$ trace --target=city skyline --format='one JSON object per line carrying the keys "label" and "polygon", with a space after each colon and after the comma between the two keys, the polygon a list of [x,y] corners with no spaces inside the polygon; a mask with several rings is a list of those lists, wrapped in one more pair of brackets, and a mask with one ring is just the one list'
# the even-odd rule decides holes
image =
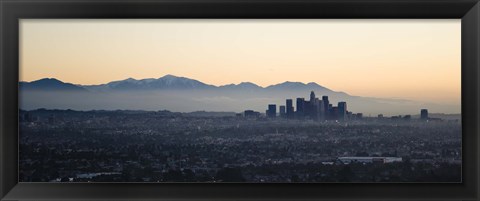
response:
{"label": "city skyline", "polygon": [[[302,97],[296,97],[296,106],[293,106],[293,99],[285,98],[285,104],[281,104],[278,106],[279,112],[277,112],[277,104],[269,103],[265,112],[265,117],[271,119],[281,118],[282,119],[289,119],[323,121],[340,121],[361,120],[364,118],[363,113],[357,113],[348,109],[346,101],[339,101],[335,107],[334,102],[330,102],[329,97],[325,95],[321,96],[316,96],[315,91],[311,91],[309,101]],[[429,115],[428,109],[424,108],[420,108],[419,119],[424,121],[429,120],[441,120],[441,118],[430,118]],[[259,117],[261,113],[253,110],[246,110],[242,113],[244,117]],[[389,117],[394,120],[402,119],[408,121],[412,119],[412,114],[401,115],[397,114]],[[375,118],[382,120],[387,117],[382,114],[378,114]]]}
{"label": "city skyline", "polygon": [[45,77],[52,77],[69,82],[83,85],[104,83],[131,77],[138,79],[157,77],[167,74],[190,77],[218,86],[234,83],[251,82],[263,87],[285,81],[314,82],[337,91],[342,91],[354,95],[384,98],[400,98],[419,101],[427,101],[443,104],[460,104],[460,20],[454,20],[92,20],[30,20],[21,20],[21,42],[20,81],[31,81]]}

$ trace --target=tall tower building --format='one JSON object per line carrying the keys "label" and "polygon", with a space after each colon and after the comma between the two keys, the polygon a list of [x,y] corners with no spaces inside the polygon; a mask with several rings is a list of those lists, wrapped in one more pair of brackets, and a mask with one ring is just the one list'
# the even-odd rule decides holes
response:
{"label": "tall tower building", "polygon": [[310,96],[310,100],[309,100],[306,108],[308,108],[306,113],[310,118],[316,120],[318,116],[317,111],[316,99],[314,91],[311,91]]}
{"label": "tall tower building", "polygon": [[267,117],[271,118],[275,118],[276,116],[276,105],[274,104],[269,104],[268,107],[267,113]]}
{"label": "tall tower building", "polygon": [[317,119],[320,120],[325,120],[325,113],[324,109],[323,100],[319,100],[318,98],[315,99],[317,111]]}
{"label": "tall tower building", "polygon": [[426,109],[421,109],[420,118],[423,120],[427,120],[429,118],[428,115],[428,110]]}
{"label": "tall tower building", "polygon": [[347,107],[347,103],[345,102],[339,102],[338,105],[338,119],[341,120],[346,120]]}
{"label": "tall tower building", "polygon": [[306,106],[305,103],[305,99],[303,98],[297,98],[296,101],[296,108],[297,106],[296,113],[296,118],[302,119],[304,117],[305,113]]}
{"label": "tall tower building", "polygon": [[287,118],[293,118],[294,116],[294,110],[293,103],[292,99],[286,99],[286,110]]}
{"label": "tall tower building", "polygon": [[311,91],[310,96],[310,103],[314,103],[315,101],[315,95],[314,91]]}
{"label": "tall tower building", "polygon": [[336,115],[337,117],[337,112],[336,114],[334,110],[333,112],[333,106],[332,104],[328,104],[327,115],[328,115],[328,119],[330,119],[334,120],[335,118]]}
{"label": "tall tower building", "polygon": [[282,106],[279,106],[279,109],[280,117],[285,118],[286,116],[286,107],[284,105],[280,105]]}
{"label": "tall tower building", "polygon": [[324,115],[325,119],[329,119],[330,115],[329,114],[329,103],[328,96],[322,96],[322,100],[324,109]]}
{"label": "tall tower building", "polygon": [[331,113],[331,119],[335,120],[339,120],[338,115],[338,107],[331,107],[330,111],[331,109],[330,115]]}

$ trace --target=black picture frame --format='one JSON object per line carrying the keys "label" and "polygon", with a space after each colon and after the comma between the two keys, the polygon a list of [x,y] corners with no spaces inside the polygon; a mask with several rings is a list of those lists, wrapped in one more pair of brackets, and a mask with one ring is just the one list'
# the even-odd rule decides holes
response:
{"label": "black picture frame", "polygon": [[[480,58],[480,4],[478,0],[139,0],[61,0],[0,0],[1,27],[0,77],[0,200],[230,200],[479,200],[480,152],[479,122]],[[238,19],[266,19],[275,18],[286,19],[323,18],[356,19],[380,18],[393,19],[448,19],[452,18],[461,19],[462,107],[463,152],[462,183],[440,183],[436,184],[408,183],[372,183],[364,184],[348,183],[284,184],[199,183],[137,183],[18,183],[18,88],[19,48],[19,19],[26,18],[86,18],[90,19],[121,18],[215,18]]]}

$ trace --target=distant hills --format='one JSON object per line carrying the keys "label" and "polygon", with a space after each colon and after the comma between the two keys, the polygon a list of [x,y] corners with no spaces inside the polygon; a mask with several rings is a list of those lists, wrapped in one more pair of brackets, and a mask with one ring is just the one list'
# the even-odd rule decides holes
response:
{"label": "distant hills", "polygon": [[251,109],[264,112],[268,104],[285,105],[285,99],[293,99],[294,104],[297,97],[308,98],[311,90],[320,98],[324,95],[329,96],[330,101],[334,106],[340,101],[347,101],[349,110],[355,112],[362,112],[365,116],[381,114],[389,115],[406,114],[418,114],[421,108],[428,108],[431,112],[454,113],[460,109],[459,105],[441,105],[430,103],[424,103],[406,100],[353,96],[343,92],[334,91],[328,88],[313,82],[307,83],[288,81],[264,87],[259,86],[254,83],[248,82],[218,86],[213,85],[189,78],[170,75],[166,75],[160,78],[138,79],[130,78],[97,85],[82,85],[69,83],[53,78],[46,78],[30,82],[19,82],[20,96],[20,105],[22,109],[36,109],[41,108],[54,109],[99,110],[103,109],[110,110],[120,109],[135,110],[167,110],[178,112],[210,111],[217,112],[240,112],[247,109]]}
{"label": "distant hills", "polygon": [[42,79],[30,82],[21,82],[20,81],[19,86],[21,90],[35,90],[56,91],[76,91],[80,92],[81,91],[85,91],[85,88],[69,83],[66,83],[61,81],[54,78],[45,78],[43,79]]}
{"label": "distant hills", "polygon": [[63,82],[54,78],[46,78],[30,82],[20,82],[20,89],[25,90],[60,90],[67,91],[71,90],[75,91],[86,90],[95,92],[100,91],[104,92],[111,91],[149,90],[186,90],[209,89],[213,90],[216,89],[244,90],[303,90],[326,91],[334,92],[333,91],[318,84],[313,82],[307,84],[300,82],[292,82],[288,81],[270,86],[264,88],[253,83],[249,82],[244,82],[237,84],[231,84],[219,86],[216,86],[204,83],[197,80],[183,77],[179,77],[172,75],[167,75],[157,79],[151,78],[138,80],[131,78],[123,80],[110,82],[105,84],[95,85],[76,85]]}

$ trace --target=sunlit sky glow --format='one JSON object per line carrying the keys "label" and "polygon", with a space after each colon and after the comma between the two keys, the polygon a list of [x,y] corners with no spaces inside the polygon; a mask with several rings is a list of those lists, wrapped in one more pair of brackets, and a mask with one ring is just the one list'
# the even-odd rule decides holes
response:
{"label": "sunlit sky glow", "polygon": [[342,91],[352,95],[391,98],[391,97],[440,103],[460,104],[460,71],[461,67],[460,58],[461,53],[460,20],[453,19],[445,20],[161,20],[57,20],[22,19],[20,23],[20,81],[31,81],[52,76],[66,82],[85,85],[106,83],[131,77],[136,79],[157,78],[169,74],[191,78],[213,85],[222,85],[247,81],[266,86],[287,81],[314,82],[336,91]]}

